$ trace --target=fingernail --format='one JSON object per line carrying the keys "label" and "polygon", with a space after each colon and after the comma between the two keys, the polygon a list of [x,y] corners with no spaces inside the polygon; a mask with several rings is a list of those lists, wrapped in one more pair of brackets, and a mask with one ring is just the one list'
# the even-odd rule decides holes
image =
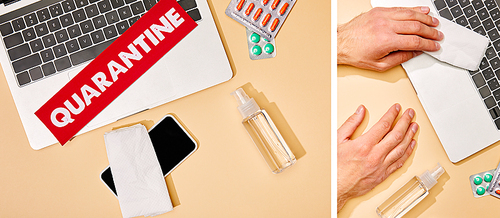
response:
{"label": "fingernail", "polygon": [[439,37],[438,35],[439,41],[440,41],[444,39],[444,35],[443,32],[439,31],[438,32]]}
{"label": "fingernail", "polygon": [[418,124],[414,123],[411,128],[411,130],[414,134],[415,133],[417,132],[419,127]]}
{"label": "fingernail", "polygon": [[414,140],[412,140],[410,144],[411,149],[415,149],[414,148],[416,144],[416,141]]}
{"label": "fingernail", "polygon": [[398,104],[396,104],[396,110],[399,112],[401,110],[401,106]]}
{"label": "fingernail", "polygon": [[361,114],[362,110],[363,111],[364,108],[361,104],[357,109],[355,113],[357,114]]}
{"label": "fingernail", "polygon": [[409,115],[413,120],[414,114],[415,116],[415,113],[413,109],[409,109]]}
{"label": "fingernail", "polygon": [[432,16],[432,20],[433,24],[438,25],[439,24],[439,20],[437,18],[433,17]]}
{"label": "fingernail", "polygon": [[437,42],[435,42],[435,44],[438,51],[441,47],[439,43]]}
{"label": "fingernail", "polygon": [[420,55],[424,52],[420,51],[414,51],[413,53],[413,57],[415,57]]}
{"label": "fingernail", "polygon": [[422,6],[421,8],[420,6],[420,10],[424,13],[426,13],[430,11],[430,8],[426,6]]}

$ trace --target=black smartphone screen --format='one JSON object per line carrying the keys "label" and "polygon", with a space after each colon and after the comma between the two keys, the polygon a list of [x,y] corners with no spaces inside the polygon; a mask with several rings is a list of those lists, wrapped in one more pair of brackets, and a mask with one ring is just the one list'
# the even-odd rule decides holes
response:
{"label": "black smartphone screen", "polygon": [[[150,137],[159,162],[162,171],[165,177],[174,169],[184,160],[198,148],[196,143],[176,120],[171,115],[167,115],[154,126],[151,129],[148,133]],[[116,190],[110,169],[109,167],[101,173],[101,178],[106,185],[116,194]]]}

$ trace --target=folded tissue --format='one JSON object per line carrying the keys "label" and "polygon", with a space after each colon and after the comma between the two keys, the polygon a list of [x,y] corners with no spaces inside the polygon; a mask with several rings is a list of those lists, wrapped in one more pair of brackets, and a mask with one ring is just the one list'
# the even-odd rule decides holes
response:
{"label": "folded tissue", "polygon": [[116,187],[117,195],[123,217],[150,216],[156,216],[167,212],[173,210],[166,183],[150,138],[146,129],[141,123],[133,126],[123,128],[108,132],[104,135],[107,154],[114,182]]}
{"label": "folded tissue", "polygon": [[473,71],[477,70],[487,48],[489,41],[486,37],[464,27],[459,25],[439,16],[436,16],[431,13],[428,14],[435,17],[439,20],[439,25],[435,28],[444,33],[444,39],[438,42],[441,46],[441,50],[434,52],[425,52],[428,54],[439,60],[458,67]]}

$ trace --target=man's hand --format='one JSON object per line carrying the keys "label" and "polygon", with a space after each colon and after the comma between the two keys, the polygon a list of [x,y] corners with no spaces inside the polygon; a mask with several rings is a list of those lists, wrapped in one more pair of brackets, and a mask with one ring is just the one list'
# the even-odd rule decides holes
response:
{"label": "man's hand", "polygon": [[438,20],[428,15],[430,9],[427,7],[417,7],[413,8],[375,8],[366,13],[361,14],[349,22],[337,27],[337,64],[346,64],[361,68],[381,71],[385,71],[406,61],[422,53],[422,51],[438,51],[440,46],[435,40],[439,41],[443,39],[443,34],[434,28],[438,25]]}
{"label": "man's hand", "polygon": [[386,113],[369,131],[355,139],[351,140],[350,138],[364,119],[365,113],[365,109],[363,105],[359,106],[357,110],[337,131],[337,213],[343,207],[347,200],[359,196],[364,195],[387,178],[388,176],[401,167],[411,154],[416,143],[413,138],[418,129],[418,125],[411,122],[415,114],[413,109],[407,109],[393,127],[393,125],[401,109],[400,104],[394,104]]}

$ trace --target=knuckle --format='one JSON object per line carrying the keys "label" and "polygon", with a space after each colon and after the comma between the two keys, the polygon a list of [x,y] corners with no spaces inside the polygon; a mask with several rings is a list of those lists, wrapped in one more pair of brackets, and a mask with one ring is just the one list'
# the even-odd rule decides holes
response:
{"label": "knuckle", "polygon": [[391,166],[387,168],[384,176],[387,177],[388,177],[394,172],[398,169],[397,166]]}
{"label": "knuckle", "polygon": [[389,176],[383,173],[381,175],[376,177],[375,182],[375,184],[379,184],[383,182],[383,181]]}
{"label": "knuckle", "polygon": [[394,172],[402,167],[404,162],[399,160],[394,163],[392,168],[390,172],[388,173],[392,173]]}
{"label": "knuckle", "polygon": [[380,7],[376,7],[374,8],[366,13],[369,13],[367,14],[376,15],[382,15],[380,14],[385,12],[385,8]]}
{"label": "knuckle", "polygon": [[420,24],[422,23],[416,21],[412,21],[409,26],[413,32],[418,33],[422,32],[423,28],[423,24]]}
{"label": "knuckle", "polygon": [[386,19],[381,16],[376,16],[378,17],[374,17],[370,22],[372,23],[371,27],[374,30],[382,31],[388,28],[390,24],[389,20]]}
{"label": "knuckle", "polygon": [[405,149],[398,149],[394,152],[396,152],[396,156],[400,158],[404,156],[405,152]]}
{"label": "knuckle", "polygon": [[376,35],[377,41],[378,41],[380,45],[388,45],[386,44],[390,43],[391,39],[391,37],[385,34],[378,34]]}
{"label": "knuckle", "polygon": [[387,63],[383,62],[380,62],[375,65],[375,70],[380,71],[380,72],[385,71],[391,68],[391,65]]}
{"label": "knuckle", "polygon": [[[359,146],[358,151],[359,152],[359,156],[363,157],[363,159],[366,159],[366,157],[369,157],[372,152],[371,146],[362,145],[364,146]],[[369,160],[368,158],[367,160]]]}
{"label": "knuckle", "polygon": [[416,19],[416,15],[414,11],[407,9],[403,9],[405,10],[401,10],[400,12],[402,15],[403,16],[409,19]]}
{"label": "knuckle", "polygon": [[399,162],[398,162],[396,166],[397,166],[397,169],[401,168],[403,166],[403,162],[401,161]]}
{"label": "knuckle", "polygon": [[398,131],[394,131],[392,135],[394,142],[398,143],[402,141],[404,137],[404,133],[403,135],[402,133]]}
{"label": "knuckle", "polygon": [[390,130],[390,129],[392,125],[392,123],[386,120],[382,120],[381,123],[381,127],[382,129],[387,131]]}
{"label": "knuckle", "polygon": [[409,37],[409,38],[407,43],[411,46],[410,47],[417,49],[420,49],[422,45],[422,39],[420,37],[416,36],[413,36]]}
{"label": "knuckle", "polygon": [[371,170],[372,172],[376,171],[379,167],[381,162],[381,158],[379,156],[373,155],[369,157],[368,156],[366,163],[366,168]]}
{"label": "knuckle", "polygon": [[432,33],[431,32],[432,36],[431,35],[432,39],[438,39],[439,37],[439,31],[433,28],[430,28]]}
{"label": "knuckle", "polygon": [[426,15],[425,16],[425,23],[431,25],[434,23],[433,18],[432,16]]}
{"label": "knuckle", "polygon": [[405,53],[400,56],[400,61],[399,59],[400,63],[401,63],[405,62],[411,59],[412,57],[413,59],[413,52],[407,52]]}

